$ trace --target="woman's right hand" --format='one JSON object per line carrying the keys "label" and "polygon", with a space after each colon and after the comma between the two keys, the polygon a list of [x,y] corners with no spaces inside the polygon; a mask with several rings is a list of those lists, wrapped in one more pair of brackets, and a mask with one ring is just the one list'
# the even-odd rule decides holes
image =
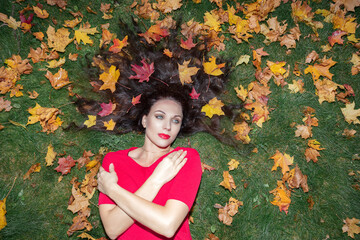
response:
{"label": "woman's right hand", "polygon": [[187,160],[186,156],[187,152],[182,150],[180,150],[171,153],[162,160],[155,169],[151,176],[149,177],[154,181],[162,186],[163,185],[173,179],[185,164]]}

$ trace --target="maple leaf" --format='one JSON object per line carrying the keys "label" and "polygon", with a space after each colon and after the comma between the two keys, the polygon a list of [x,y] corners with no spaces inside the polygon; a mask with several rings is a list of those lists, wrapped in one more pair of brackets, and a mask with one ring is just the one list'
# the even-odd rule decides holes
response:
{"label": "maple leaf", "polygon": [[40,9],[39,7],[35,6],[33,6],[33,9],[37,17],[41,18],[42,19],[48,18],[49,17],[49,13],[44,9]]}
{"label": "maple leaf", "polygon": [[34,14],[32,12],[28,17],[27,19],[21,12],[20,15],[21,25],[20,25],[22,30],[24,33],[29,32],[31,28],[34,24],[32,24],[32,22]]}
{"label": "maple leaf", "polygon": [[100,90],[103,90],[110,89],[112,93],[113,92],[116,90],[116,84],[120,76],[120,72],[114,65],[110,65],[112,66],[107,70],[109,71],[104,71],[99,77],[100,80],[104,82],[104,83],[100,88]]}
{"label": "maple leaf", "polygon": [[360,220],[355,218],[350,219],[347,217],[343,222],[345,223],[342,228],[343,233],[344,232],[347,232],[349,237],[354,238],[354,234],[359,234],[360,232],[360,226],[359,226],[356,224],[360,224]]}
{"label": "maple leaf", "polygon": [[81,194],[80,190],[75,186],[77,184],[73,184],[72,191],[72,196],[74,200],[68,205],[67,209],[75,213],[79,212],[80,210],[86,208],[90,205],[89,200],[89,199]]}
{"label": "maple leaf", "polygon": [[79,18],[76,17],[75,19],[71,20],[65,20],[63,26],[66,27],[73,28],[79,24],[79,22],[80,24],[82,20],[83,19]]}
{"label": "maple leaf", "polygon": [[189,50],[196,46],[197,45],[193,43],[193,40],[190,36],[185,42],[181,37],[181,42],[180,47],[185,48],[183,49]]}
{"label": "maple leaf", "polygon": [[328,37],[328,40],[330,44],[330,46],[332,46],[336,43],[341,44],[342,46],[343,42],[343,40],[344,39],[340,38],[348,33],[340,30],[336,30],[338,31],[333,32],[331,36]]}
{"label": "maple leaf", "polygon": [[310,54],[308,54],[306,58],[305,63],[311,63],[312,61],[316,61],[319,57],[319,56],[316,51],[313,50]]}
{"label": "maple leaf", "polygon": [[233,220],[232,216],[233,217],[238,211],[239,206],[243,206],[243,202],[231,197],[230,197],[229,201],[224,207],[219,204],[215,204],[214,208],[218,208],[218,217],[219,221],[220,221],[226,225],[230,226]]}
{"label": "maple leaf", "polygon": [[174,10],[179,9],[182,5],[181,0],[158,0],[157,3],[155,3],[153,4],[154,8],[159,10],[163,13],[169,13],[173,11]]}
{"label": "maple leaf", "polygon": [[286,154],[283,154],[277,150],[275,154],[270,158],[273,159],[274,159],[274,164],[271,170],[272,171],[278,170],[276,169],[279,167],[281,167],[283,175],[290,170],[288,166],[293,164],[293,161],[294,157],[292,157],[289,155],[285,153]]}
{"label": "maple leaf", "polygon": [[227,165],[229,165],[229,171],[236,169],[238,167],[239,163],[237,160],[233,159],[231,159],[230,163],[229,161]]}
{"label": "maple leaf", "polygon": [[64,56],[63,58],[61,58],[57,61],[58,60],[53,60],[48,62],[48,66],[46,67],[51,68],[57,68],[62,66],[66,61]]}
{"label": "maple leaf", "polygon": [[67,28],[61,28],[56,31],[55,32],[55,28],[51,26],[49,26],[47,30],[48,41],[48,45],[49,47],[54,49],[55,51],[64,52],[67,45],[71,43],[74,39],[75,38],[70,39],[69,36],[70,34]]}
{"label": "maple leaf", "polygon": [[304,84],[302,80],[300,79],[298,80],[293,80],[293,84],[288,84],[288,87],[291,92],[291,93],[295,93],[299,92],[301,93],[305,92],[305,89],[303,88]]}
{"label": "maple leaf", "polygon": [[188,84],[192,83],[191,76],[195,75],[198,72],[199,68],[195,67],[188,67],[189,64],[191,60],[187,60],[189,61],[184,61],[182,65],[181,66],[178,62],[179,78],[183,86],[186,82]]}
{"label": "maple leaf", "polygon": [[193,86],[191,93],[189,94],[192,100],[193,98],[194,100],[199,98],[200,94],[199,92],[198,94]]}
{"label": "maple leaf", "polygon": [[237,66],[243,63],[248,64],[249,60],[250,60],[250,56],[248,55],[241,55],[238,60],[236,64],[234,65]]}
{"label": "maple leaf", "polygon": [[227,189],[228,189],[231,193],[232,189],[236,189],[236,186],[233,178],[229,173],[229,171],[223,171],[223,181],[218,185],[220,185]]}
{"label": "maple leaf", "polygon": [[53,165],[53,161],[54,161],[57,154],[54,150],[53,146],[50,144],[49,144],[47,152],[45,159],[46,163],[46,166],[51,166]]}
{"label": "maple leaf", "polygon": [[76,160],[78,169],[79,169],[85,165],[89,162],[90,162],[90,157],[94,155],[91,151],[85,151],[85,149],[81,158],[80,156],[80,158]]}
{"label": "maple leaf", "polygon": [[345,118],[345,121],[349,123],[349,124],[353,123],[354,124],[360,124],[360,120],[357,118],[360,117],[360,109],[355,109],[355,102],[344,105],[346,106],[345,108],[341,108],[341,110]]}
{"label": "maple leaf", "polygon": [[326,79],[322,80],[324,81],[319,80],[315,82],[315,85],[317,89],[316,93],[319,97],[319,101],[320,105],[323,101],[331,102],[333,102],[335,101],[336,89],[337,89],[339,85],[330,80]]}
{"label": "maple leaf", "polygon": [[73,158],[69,155],[69,156],[61,158],[58,161],[59,166],[54,169],[57,171],[62,173],[62,175],[64,175],[68,174],[71,170],[72,167],[75,166],[75,162]]}
{"label": "maple leaf", "polygon": [[64,69],[60,68],[60,70],[54,75],[49,71],[48,70],[45,76],[49,80],[51,84],[54,89],[59,89],[71,83],[69,80],[68,76],[68,72]]}
{"label": "maple leaf", "polygon": [[202,162],[201,163],[202,172],[204,172],[206,170],[210,171],[215,170],[215,168]]}
{"label": "maple leaf", "polygon": [[144,37],[146,41],[150,44],[154,44],[154,40],[155,42],[159,41],[164,37],[165,37],[169,35],[169,31],[167,29],[163,28],[160,27],[160,25],[157,24],[153,25],[144,33],[138,35]]}
{"label": "maple leaf", "polygon": [[287,214],[288,213],[288,209],[290,205],[291,201],[290,197],[291,195],[291,191],[286,188],[285,184],[281,181],[277,181],[277,188],[274,189],[269,192],[274,195],[274,200],[270,203],[279,207],[280,212],[283,211]]}
{"label": "maple leaf", "polygon": [[[110,43],[114,36],[114,34],[112,34],[108,29],[104,29],[103,27],[102,32],[102,39],[101,37],[99,46],[100,48],[104,45],[106,45]],[[115,42],[113,42],[114,44],[115,46]],[[121,42],[122,41],[118,42],[121,43]]]}
{"label": "maple leaf", "polygon": [[169,49],[164,49],[163,53],[167,56],[171,58],[172,58],[173,54]]}
{"label": "maple leaf", "polygon": [[248,103],[243,106],[245,107],[243,108],[254,111],[251,114],[253,118],[252,117],[252,122],[254,122],[260,127],[262,127],[263,122],[264,122],[269,119],[269,113],[268,108],[266,105],[266,103],[258,101],[256,101],[252,103]]}
{"label": "maple leaf", "polygon": [[78,215],[73,218],[73,223],[68,230],[67,233],[68,236],[71,236],[74,232],[79,231],[85,229],[88,231],[89,231],[92,229],[92,225],[91,224],[88,220],[87,217],[88,217],[90,213],[88,212],[91,210],[87,210],[88,208],[87,209],[83,209],[78,212]]}
{"label": "maple leaf", "polygon": [[251,140],[248,134],[250,134],[249,133],[251,129],[248,124],[245,121],[240,123],[235,123],[235,125],[233,127],[233,131],[235,131],[238,133],[235,135],[235,139],[242,141],[245,144],[249,144]]}
{"label": "maple leaf", "polygon": [[76,61],[78,57],[78,56],[77,52],[76,54],[69,53],[69,57],[68,55],[69,60],[74,61]]}
{"label": "maple leaf", "polygon": [[2,13],[0,13],[0,21],[4,22],[5,23],[11,28],[15,30],[21,26],[21,21],[15,21],[17,20],[12,17],[13,16],[8,17],[8,16]]}
{"label": "maple leaf", "polygon": [[2,110],[6,110],[4,111],[6,112],[10,111],[12,107],[11,105],[11,101],[7,100],[4,100],[4,97],[0,97],[0,113]]}
{"label": "maple leaf", "polygon": [[246,97],[247,99],[248,94],[248,90],[246,89],[241,85],[240,86],[239,85],[240,89],[237,87],[234,88],[235,92],[236,90],[237,96],[237,97],[241,99],[243,101],[245,101]]}
{"label": "maple leaf", "polygon": [[307,162],[310,162],[312,160],[315,164],[318,160],[317,156],[318,158],[320,155],[320,154],[316,149],[312,148],[307,148],[305,151],[305,155]]}
{"label": "maple leaf", "polygon": [[269,61],[267,61],[267,65],[270,69],[275,75],[282,75],[286,73],[286,70],[282,67],[287,63],[283,61],[281,62],[276,62],[276,63]]}
{"label": "maple leaf", "polygon": [[98,114],[99,115],[102,117],[110,115],[115,109],[116,108],[116,104],[114,104],[110,101],[108,104],[104,103],[101,103],[100,105],[102,109]]}
{"label": "maple leaf", "polygon": [[320,60],[320,62],[318,65],[317,63],[312,66],[313,65],[308,66],[304,71],[305,74],[310,73],[311,73],[314,81],[319,79],[320,76],[323,76],[331,80],[333,75],[329,71],[330,68],[336,64],[336,62],[332,60],[332,58],[327,59],[325,55],[324,58]]}
{"label": "maple leaf", "polygon": [[87,128],[89,128],[95,125],[96,125],[96,115],[88,115],[88,121],[87,119],[84,123],[85,126],[86,124]]}
{"label": "maple leaf", "polygon": [[113,44],[109,49],[109,51],[116,53],[119,53],[122,49],[122,48],[127,46],[128,44],[127,39],[128,41],[128,36],[125,36],[120,42],[120,40],[116,38],[117,39],[113,39]]}
{"label": "maple leaf", "polygon": [[312,130],[311,126],[301,125],[297,125],[297,130],[295,132],[295,136],[297,137],[301,136],[302,138],[306,139],[310,137],[312,137]]}
{"label": "maple leaf", "polygon": [[132,98],[132,105],[134,106],[139,103],[140,103],[140,99],[142,94],[140,94],[137,96]]}
{"label": "maple leaf", "polygon": [[30,108],[29,107],[28,112],[32,115],[28,117],[28,121],[27,125],[32,124],[39,122],[42,127],[42,132],[48,132],[46,133],[54,132],[60,125],[61,127],[62,122],[59,117],[56,116],[60,113],[59,109],[55,108],[51,108],[41,107],[37,102],[35,108]]}
{"label": "maple leaf", "polygon": [[225,67],[225,63],[219,64],[217,66],[216,61],[216,57],[212,56],[209,58],[209,62],[203,62],[204,72],[210,75],[217,76],[221,75],[224,73],[219,69]]}
{"label": "maple leaf", "polygon": [[288,175],[289,176],[284,176],[283,180],[287,181],[290,188],[297,188],[301,187],[305,193],[309,191],[309,188],[307,182],[307,175],[303,175],[300,169],[296,163],[296,167],[289,172]]}
{"label": "maple leaf", "polygon": [[25,175],[23,176],[23,180],[30,179],[30,175],[35,172],[40,172],[41,168],[40,163],[35,163],[37,164],[32,165]]}
{"label": "maple leaf", "polygon": [[344,5],[344,6],[347,11],[350,11],[355,12],[355,7],[356,7],[360,6],[360,1],[358,0],[332,0],[337,3],[335,4],[338,5]]}
{"label": "maple leaf", "polygon": [[145,59],[142,59],[141,62],[144,65],[140,66],[135,64],[131,64],[132,69],[136,74],[137,75],[130,76],[129,79],[139,79],[139,82],[149,81],[149,77],[152,75],[155,70],[154,69],[154,63],[148,64]]}
{"label": "maple leaf", "polygon": [[23,88],[23,86],[19,84],[14,88],[12,90],[11,88],[10,97],[16,96],[14,97],[18,97],[23,96],[23,93],[21,91]]}
{"label": "maple leaf", "polygon": [[113,121],[113,119],[110,120],[106,122],[102,122],[104,123],[104,127],[106,127],[106,131],[107,130],[111,131],[114,130],[116,124],[117,123]]}
{"label": "maple leaf", "polygon": [[93,39],[92,41],[88,35],[89,34],[93,35],[98,32],[96,28],[97,27],[91,28],[89,23],[87,23],[82,25],[81,26],[78,30],[75,30],[75,35],[76,41],[80,44],[81,40],[86,46],[86,44],[90,44],[91,46],[93,43]]}
{"label": "maple leaf", "polygon": [[213,13],[215,12],[208,13],[210,12],[206,12],[204,15],[204,25],[205,25],[211,28],[208,30],[220,31],[220,27],[219,16],[215,14]]}
{"label": "maple leaf", "polygon": [[10,58],[5,60],[5,62],[8,66],[16,71],[20,74],[30,74],[32,71],[32,67],[30,64],[28,59],[26,59],[22,60],[20,55],[12,55],[12,57]]}
{"label": "maple leaf", "polygon": [[349,139],[355,137],[354,135],[355,135],[357,131],[353,129],[349,130],[350,129],[344,129],[344,131],[342,135],[347,137]]}
{"label": "maple leaf", "polygon": [[207,104],[202,107],[201,112],[203,112],[210,118],[214,117],[212,116],[215,115],[225,115],[221,108],[225,105],[220,101],[222,100],[218,100],[215,96],[214,98],[210,100],[208,104]]}

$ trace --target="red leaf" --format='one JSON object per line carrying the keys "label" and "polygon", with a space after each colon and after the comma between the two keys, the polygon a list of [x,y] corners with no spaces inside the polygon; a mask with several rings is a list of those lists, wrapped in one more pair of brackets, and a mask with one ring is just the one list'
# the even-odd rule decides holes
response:
{"label": "red leaf", "polygon": [[140,103],[141,94],[136,97],[133,97],[132,99],[132,103],[134,106],[139,103]]}
{"label": "red leaf", "polygon": [[135,76],[131,76],[128,78],[133,79],[139,79],[139,82],[147,81],[148,83],[149,79],[149,78],[154,71],[154,65],[153,61],[151,64],[146,63],[145,59],[142,59],[141,64],[142,62],[143,66],[136,65],[131,63],[132,69],[136,74]]}
{"label": "red leaf", "polygon": [[185,49],[189,50],[197,45],[195,44],[194,44],[192,39],[190,36],[185,42],[182,38],[181,40],[181,44],[180,46]]}
{"label": "red leaf", "polygon": [[112,102],[107,103],[109,104],[103,103],[100,104],[102,108],[102,110],[97,114],[100,115],[102,117],[109,115],[112,113],[116,106],[115,104],[112,104]]}
{"label": "red leaf", "polygon": [[198,99],[200,95],[200,93],[197,93],[194,87],[193,86],[192,91],[189,95],[191,96],[191,99]]}
{"label": "red leaf", "polygon": [[336,43],[341,44],[343,44],[343,40],[344,39],[340,38],[348,33],[340,30],[336,30],[338,31],[333,32],[331,36],[328,37],[328,40],[331,46],[332,46]]}
{"label": "red leaf", "polygon": [[72,167],[75,166],[75,161],[70,155],[65,158],[60,158],[58,161],[59,166],[55,168],[55,170],[62,173],[62,175],[64,175],[68,174],[71,170]]}

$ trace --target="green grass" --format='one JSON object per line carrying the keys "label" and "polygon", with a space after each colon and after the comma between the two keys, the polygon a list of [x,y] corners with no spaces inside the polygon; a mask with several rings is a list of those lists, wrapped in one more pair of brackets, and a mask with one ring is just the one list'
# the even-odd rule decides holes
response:
{"label": "green grass", "polygon": [[[190,226],[194,240],[203,240],[211,231],[221,239],[350,239],[342,230],[344,218],[360,218],[360,192],[351,186],[360,182],[360,160],[353,160],[353,156],[360,153],[359,125],[347,124],[341,110],[345,105],[339,101],[319,103],[311,75],[290,76],[285,80],[291,84],[293,79],[303,79],[306,92],[293,94],[286,86],[282,88],[274,84],[273,79],[269,82],[271,93],[269,97],[270,118],[261,128],[251,123],[251,145],[243,146],[239,141],[239,151],[221,143],[208,134],[202,133],[176,140],[175,145],[184,146],[190,145],[199,151],[202,161],[216,169],[204,172],[198,196],[192,214],[194,221]],[[65,157],[70,155],[75,159],[81,157],[84,150],[97,153],[102,146],[112,151],[142,144],[143,136],[133,133],[120,136],[112,134],[87,130],[80,131],[59,129],[51,134],[42,133],[40,124],[29,125],[24,128],[12,124],[9,120],[26,125],[29,115],[27,109],[38,103],[42,106],[60,108],[65,127],[71,122],[82,123],[87,119],[77,112],[66,89],[53,90],[45,76],[46,62],[32,64],[33,72],[28,75],[22,75],[18,83],[24,85],[23,96],[10,98],[9,93],[5,94],[4,98],[11,101],[13,108],[8,112],[0,111],[0,122],[5,128],[0,131],[0,199],[4,199],[16,177],[15,184],[6,201],[8,225],[0,231],[0,239],[77,239],[78,232],[69,237],[66,233],[74,216],[67,208],[72,186],[70,180],[76,176],[80,182],[84,178],[85,170],[75,168],[58,183],[59,173],[54,170],[57,165],[45,167],[46,147],[51,143],[58,154]],[[325,53],[320,50],[334,30],[331,23],[325,23],[322,16],[316,15],[315,20],[323,22],[324,27],[319,30],[320,41],[316,42],[304,37],[313,33],[309,26],[299,23],[302,36],[295,49],[291,49],[291,54],[286,54],[287,49],[276,42],[266,45],[262,34],[256,34],[246,42],[238,44],[226,33],[226,50],[219,53],[213,49],[211,53],[229,60],[235,65],[240,55],[252,55],[252,50],[263,47],[269,55],[262,58],[262,68],[266,67],[266,61],[284,61],[291,66],[291,72],[296,62],[303,73],[306,68],[305,58],[312,50],[337,62],[329,71],[334,74],[333,82],[351,85],[356,95],[349,100],[356,103],[356,109],[360,107],[359,91],[360,87],[359,75],[351,75],[351,55],[359,51],[345,39],[344,45],[335,44],[331,51]],[[130,23],[132,14],[129,6],[133,1],[82,1],[68,0],[67,11],[41,2],[50,15],[49,19],[40,19],[34,16],[32,32],[41,31],[45,33],[49,25],[60,28],[65,20],[74,19],[68,11],[81,11],[84,15],[83,22],[88,21],[94,27],[109,22],[109,30],[122,39],[123,33],[119,32],[118,18]],[[271,204],[273,197],[269,192],[276,187],[276,182],[282,178],[280,170],[272,172],[273,160],[269,159],[277,150],[294,156],[294,162],[308,178],[310,191],[306,194],[300,189],[293,190],[288,214],[279,211],[278,207]],[[74,44],[70,44],[61,56],[66,56],[70,53],[79,53],[78,62],[67,61],[63,67],[68,72],[76,93],[97,97],[91,90],[86,70],[87,58],[97,54],[101,33],[90,37],[95,41],[93,46],[80,44],[81,49],[77,50]],[[27,57],[31,47],[35,49],[41,45],[31,34],[12,29],[0,23],[0,66],[7,66],[4,62],[14,54],[19,54],[23,59]],[[318,163],[306,162],[304,154],[308,141],[295,136],[296,128],[291,123],[302,124],[302,108],[309,106],[316,110],[315,115],[319,121],[319,126],[313,128],[313,139],[318,140],[323,148]],[[234,103],[241,103],[233,89],[241,84],[246,87],[250,82],[255,81],[255,69],[251,62],[234,67],[223,100]],[[204,13],[217,8],[215,4],[205,0],[199,5],[189,0],[184,2],[184,7],[170,14],[176,19],[180,19],[184,22],[193,19],[202,23]],[[231,196],[245,203],[234,217],[232,226],[226,226],[217,219],[217,209],[212,206],[217,203],[224,206]],[[18,12],[28,5],[33,6],[39,2],[31,0],[19,3],[3,0],[0,7],[0,12],[19,20]],[[233,158],[240,162],[239,168],[230,172],[234,178],[237,188],[231,192],[218,185],[223,179],[222,172],[228,170],[227,163]],[[97,193],[92,199],[90,221],[94,228],[88,233],[97,238],[105,236],[97,208]],[[288,21],[288,30],[296,25],[290,16],[291,7],[289,2],[282,5],[268,16]],[[114,19],[104,21],[100,9],[100,2],[112,3]],[[22,180],[23,176],[34,163],[41,163],[41,172],[32,174],[30,180]],[[317,9],[329,8],[331,1],[322,1],[321,3],[309,2],[313,12]],[[357,130],[354,138],[348,139],[341,135],[346,128]],[[35,100],[28,99],[26,92],[35,90],[41,95]],[[139,19],[139,25],[144,30],[151,25],[150,21]],[[360,11],[359,6],[353,15],[359,25]],[[232,131],[231,124],[225,120],[224,125],[228,133]],[[98,15],[87,12],[84,6],[90,6]],[[314,202],[313,209],[309,208],[308,200],[310,195]],[[54,25],[51,18],[55,18],[59,24]],[[250,152],[256,146],[258,153]],[[348,174],[352,171],[356,172],[353,177]],[[50,69],[54,74],[58,69]],[[355,235],[355,239],[360,239],[359,235]],[[357,29],[356,38],[360,37]]]}

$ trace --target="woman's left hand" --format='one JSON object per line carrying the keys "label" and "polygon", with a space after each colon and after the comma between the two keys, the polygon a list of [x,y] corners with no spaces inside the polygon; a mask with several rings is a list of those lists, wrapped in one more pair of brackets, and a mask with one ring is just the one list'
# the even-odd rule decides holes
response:
{"label": "woman's left hand", "polygon": [[99,191],[109,196],[110,192],[111,194],[111,189],[117,185],[118,179],[117,175],[114,168],[114,165],[111,163],[109,167],[109,172],[108,172],[102,167],[100,167],[97,177],[98,187]]}

